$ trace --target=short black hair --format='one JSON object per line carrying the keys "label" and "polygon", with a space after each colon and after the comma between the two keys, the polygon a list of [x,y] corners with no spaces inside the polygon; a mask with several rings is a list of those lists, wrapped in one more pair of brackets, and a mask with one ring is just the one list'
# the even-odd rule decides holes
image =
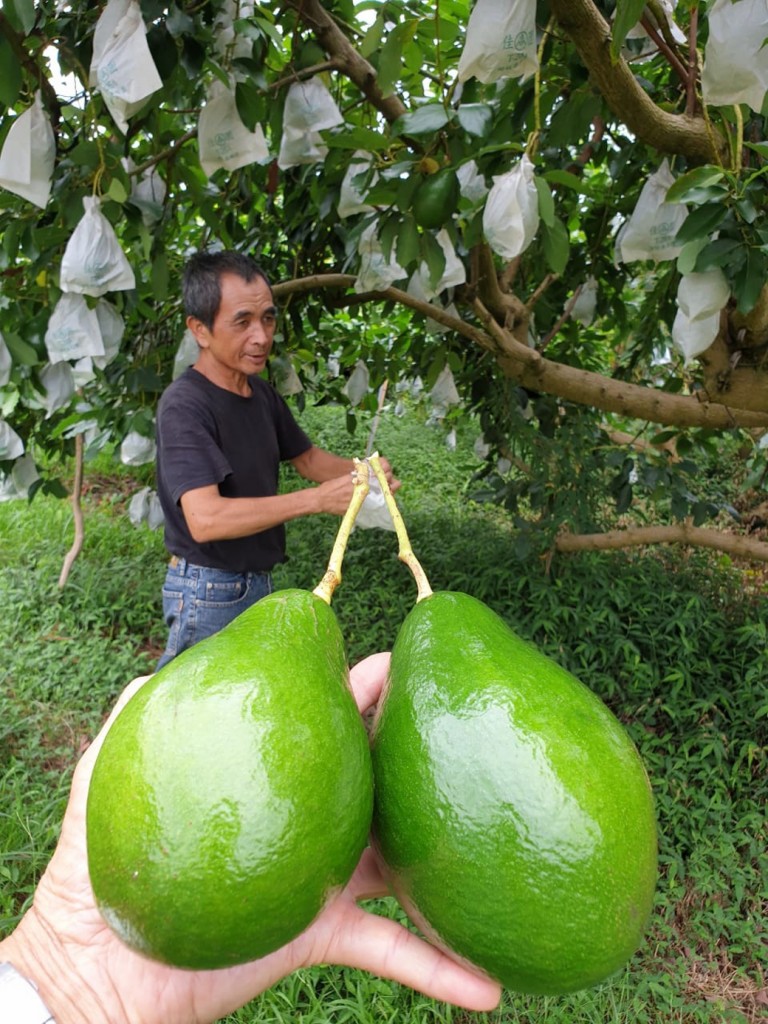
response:
{"label": "short black hair", "polygon": [[185,315],[196,318],[211,331],[221,303],[221,290],[220,281],[222,274],[229,273],[238,276],[248,283],[257,277],[262,279],[271,291],[271,284],[266,274],[259,264],[249,255],[235,251],[223,250],[221,251],[200,251],[190,257],[183,272],[182,291]]}

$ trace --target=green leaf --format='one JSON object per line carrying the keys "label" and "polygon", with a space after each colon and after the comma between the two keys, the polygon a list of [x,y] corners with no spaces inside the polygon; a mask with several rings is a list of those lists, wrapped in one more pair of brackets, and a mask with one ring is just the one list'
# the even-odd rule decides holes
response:
{"label": "green leaf", "polygon": [[[708,164],[694,169],[678,177],[666,192],[665,202],[696,202],[696,199],[691,197],[691,193],[695,193],[701,190],[706,190],[722,181],[725,173],[719,168]],[[727,186],[723,186],[722,192],[727,192]]]}
{"label": "green leaf", "polygon": [[110,182],[109,187],[106,193],[106,196],[119,204],[123,204],[129,196],[122,182],[117,178],[113,178]]}
{"label": "green leaf", "polygon": [[160,253],[154,260],[152,264],[151,281],[154,298],[158,301],[163,302],[168,298],[169,274],[167,259],[164,253]]}
{"label": "green leaf", "polygon": [[566,227],[559,218],[554,217],[552,225],[548,225],[542,221],[542,236],[545,258],[550,269],[557,274],[562,274],[568,262],[570,251],[570,242]]}
{"label": "green leaf", "polygon": [[743,242],[730,238],[720,238],[709,242],[700,251],[694,268],[696,272],[702,272],[715,267],[723,267],[728,263],[735,250],[741,249]]}
{"label": "green leaf", "polygon": [[7,347],[11,354],[14,363],[29,366],[33,366],[37,364],[41,361],[34,347],[14,333],[6,332],[4,336]]}
{"label": "green leaf", "polygon": [[381,42],[383,34],[384,18],[382,11],[377,17],[367,30],[360,44],[359,49],[360,55],[367,59],[381,48]]}
{"label": "green leaf", "polygon": [[534,180],[538,195],[538,203],[541,219],[547,227],[553,228],[555,219],[555,211],[554,202],[551,191],[546,181],[539,176],[535,176]]}
{"label": "green leaf", "polygon": [[237,83],[235,89],[235,96],[237,111],[243,123],[249,131],[253,132],[260,120],[264,116],[263,93],[250,78]]}
{"label": "green leaf", "polygon": [[462,128],[469,134],[478,137],[483,137],[488,134],[493,120],[493,111],[489,105],[483,103],[461,104],[457,111],[457,119]]}
{"label": "green leaf", "polygon": [[391,261],[392,250],[395,243],[400,222],[397,216],[388,216],[380,226],[378,233],[378,237],[382,250],[383,255],[388,262]]}
{"label": "green leaf", "polygon": [[737,310],[744,315],[754,308],[764,284],[768,267],[768,259],[757,249],[749,248],[746,252],[746,257],[743,264],[735,274],[732,284],[733,293],[737,300]]}
{"label": "green leaf", "polygon": [[443,128],[450,121],[450,115],[444,106],[439,103],[430,103],[399,117],[393,126],[393,134],[398,135],[418,136],[424,134],[432,134]]}
{"label": "green leaf", "polygon": [[446,257],[445,253],[433,234],[427,231],[422,234],[423,249],[430,276],[430,282],[433,288],[436,287],[445,270],[446,261]]}
{"label": "green leaf", "polygon": [[616,507],[616,513],[620,515],[628,511],[632,503],[633,497],[633,489],[631,484],[625,482],[618,490],[615,497]]}
{"label": "green leaf", "polygon": [[683,244],[694,239],[709,235],[718,228],[728,213],[728,207],[723,204],[706,204],[690,212],[676,235],[675,240],[678,244]]}
{"label": "green leaf", "polygon": [[614,61],[618,60],[622,47],[629,32],[639,21],[646,5],[646,0],[618,0],[612,28],[611,51],[611,56]]}
{"label": "green leaf", "polygon": [[16,30],[24,35],[28,35],[34,27],[35,23],[35,9],[34,0],[3,0],[2,8],[11,23]]}
{"label": "green leaf", "polygon": [[6,37],[0,33],[0,100],[6,107],[13,107],[18,98],[21,87],[22,79],[21,67]]}
{"label": "green leaf", "polygon": [[684,245],[677,259],[677,270],[682,274],[689,274],[695,270],[699,254],[704,247],[708,244],[708,240],[706,236],[694,239]]}
{"label": "green leaf", "polygon": [[742,219],[748,224],[753,224],[759,215],[759,211],[749,198],[745,197],[736,201],[735,205],[738,212]]}
{"label": "green leaf", "polygon": [[590,195],[594,195],[594,189],[586,182],[581,178],[569,172],[560,170],[546,171],[542,176],[550,184],[563,186],[581,194]]}
{"label": "green leaf", "polygon": [[355,150],[362,149],[374,152],[379,152],[387,149],[391,141],[377,131],[361,126],[347,126],[344,130],[335,132],[325,137],[325,143],[329,149]]}
{"label": "green leaf", "polygon": [[397,263],[405,269],[418,259],[420,247],[419,233],[413,215],[408,214],[403,217],[397,237],[397,246],[396,251]]}
{"label": "green leaf", "polygon": [[390,33],[381,49],[378,64],[378,84],[384,97],[391,95],[395,90],[395,86],[402,74],[403,56],[403,46],[412,39],[419,23],[413,18],[395,27]]}
{"label": "green leaf", "polygon": [[751,149],[758,154],[764,159],[768,159],[768,142],[761,142],[755,143],[745,142],[744,144],[745,148]]}

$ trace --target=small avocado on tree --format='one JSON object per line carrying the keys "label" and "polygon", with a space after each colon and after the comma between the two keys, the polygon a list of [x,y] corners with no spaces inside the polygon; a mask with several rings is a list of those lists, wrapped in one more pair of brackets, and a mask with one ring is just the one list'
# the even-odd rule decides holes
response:
{"label": "small avocado on tree", "polygon": [[[370,376],[361,407],[373,411],[382,388],[421,377],[428,390],[448,368],[464,405],[480,418],[485,462],[474,488],[518,512],[522,538],[563,550],[659,541],[706,545],[768,561],[768,547],[749,536],[705,527],[725,506],[715,481],[696,478],[697,457],[738,452],[746,487],[764,488],[768,418],[768,234],[764,106],[768,69],[765,16],[751,0],[694,3],[572,0],[445,0],[438,4],[405,0],[288,0],[278,8],[235,0],[195,4],[123,0],[89,6],[15,0],[0,11],[0,334],[0,462],[6,494],[60,489],[56,467],[79,443],[86,457],[106,442],[120,445],[126,462],[151,459],[154,408],[184,338],[178,278],[187,252],[206,245],[234,247],[257,253],[273,278],[284,315],[275,376],[319,399],[350,401],[342,385],[362,361]],[[632,511],[638,521],[618,533],[615,514]],[[366,330],[343,329],[357,316]]]}

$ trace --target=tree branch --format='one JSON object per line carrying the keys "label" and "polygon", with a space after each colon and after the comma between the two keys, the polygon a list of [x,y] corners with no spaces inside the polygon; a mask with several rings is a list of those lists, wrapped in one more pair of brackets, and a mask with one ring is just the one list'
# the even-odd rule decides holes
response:
{"label": "tree branch", "polygon": [[319,43],[332,58],[337,69],[358,87],[372,105],[391,123],[408,111],[398,96],[394,94],[385,96],[379,86],[376,71],[371,64],[360,55],[318,0],[286,0],[286,6],[294,10],[302,22],[313,31]]}
{"label": "tree branch", "polygon": [[[485,331],[393,286],[370,294],[373,300],[397,302],[455,331],[495,356],[503,373],[525,387],[584,405],[636,419],[670,426],[727,429],[738,427],[768,428],[768,413],[729,408],[721,404],[703,401],[694,396],[682,396],[609,378],[600,374],[551,361],[515,338],[513,333],[498,324],[478,298],[474,300],[473,307]],[[356,276],[343,274],[319,274],[274,285],[275,298],[324,289],[351,289]],[[359,296],[349,296],[351,302]]]}
{"label": "tree branch", "polygon": [[60,574],[58,584],[59,590],[65,586],[72,566],[80,553],[84,540],[84,521],[81,502],[82,496],[84,453],[84,444],[82,432],[75,437],[75,471],[72,496],[72,504],[75,534],[72,545],[65,557]]}
{"label": "tree branch", "polygon": [[591,0],[551,0],[551,10],[561,28],[571,39],[595,83],[612,111],[641,141],[662,152],[678,154],[696,162],[718,163],[718,148],[722,159],[728,160],[727,145],[721,137],[711,136],[704,118],[668,112],[656,106],[638,82],[626,61],[620,57],[615,62],[611,55],[611,27]]}
{"label": "tree branch", "polygon": [[497,322],[477,298],[473,304],[476,314],[496,343],[496,357],[504,373],[530,389],[544,392],[584,405],[646,421],[679,427],[706,426],[716,429],[727,429],[737,426],[768,427],[768,413],[729,408],[721,404],[699,401],[697,397],[674,395],[657,389],[616,380],[590,371],[578,369],[546,359],[537,351],[523,344]]}
{"label": "tree branch", "polygon": [[558,551],[565,553],[616,550],[658,544],[680,544],[717,550],[734,557],[763,562],[768,562],[768,543],[753,539],[682,523],[666,526],[633,527],[596,534],[582,534],[562,533],[556,538],[555,546]]}

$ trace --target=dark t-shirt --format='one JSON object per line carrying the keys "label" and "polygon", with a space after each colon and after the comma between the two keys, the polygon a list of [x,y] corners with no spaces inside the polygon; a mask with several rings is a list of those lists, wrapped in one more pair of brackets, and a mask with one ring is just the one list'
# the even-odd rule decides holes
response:
{"label": "dark t-shirt", "polygon": [[157,491],[165,516],[165,543],[168,551],[193,563],[237,572],[270,570],[285,557],[285,528],[280,525],[243,538],[198,543],[191,537],[180,504],[181,496],[188,490],[216,483],[224,497],[265,497],[277,494],[279,462],[293,459],[311,447],[311,441],[297,423],[284,400],[269,383],[257,377],[250,378],[252,396],[242,397],[218,386],[190,367],[167,388],[160,400],[157,413]]}

